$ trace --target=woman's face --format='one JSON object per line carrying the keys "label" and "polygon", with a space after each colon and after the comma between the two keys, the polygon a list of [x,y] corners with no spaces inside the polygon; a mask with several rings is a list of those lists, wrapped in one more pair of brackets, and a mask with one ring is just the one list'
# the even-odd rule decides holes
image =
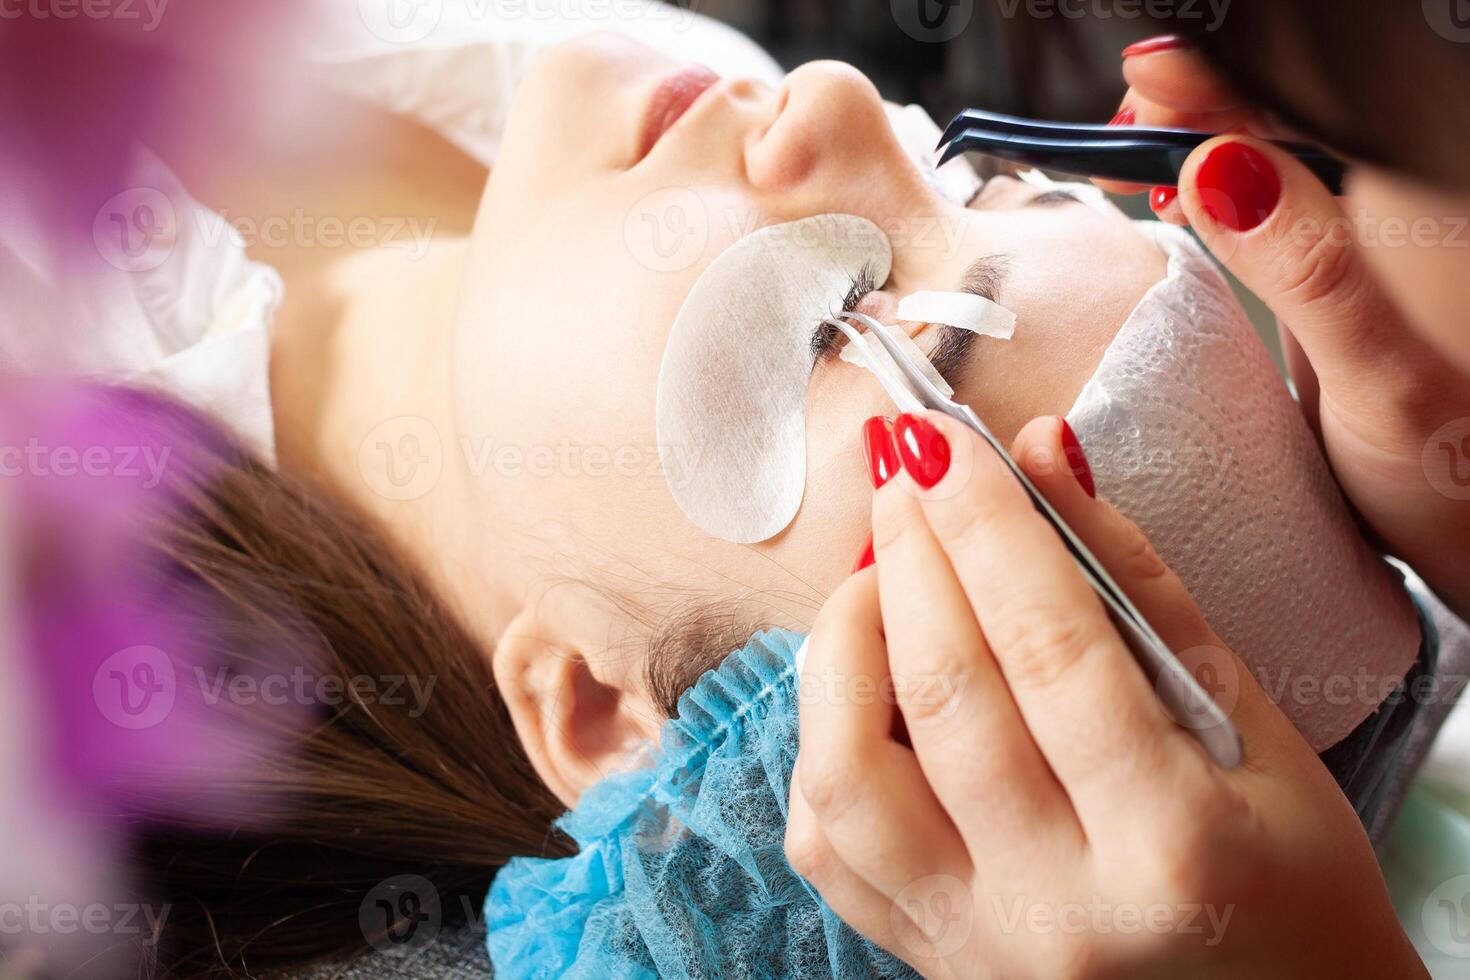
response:
{"label": "woman's face", "polygon": [[957,290],[974,263],[991,279],[995,300],[1019,316],[1012,341],[980,338],[951,383],[1004,440],[1037,414],[1064,414],[1139,297],[1166,272],[1163,258],[1121,215],[1005,177],[992,179],[966,209],[939,197],[903,152],[870,81],[845,64],[815,63],[798,68],[777,88],[735,77],[716,81],[663,133],[658,123],[671,76],[685,68],[621,37],[596,36],[556,47],[540,58],[519,90],[477,222],[453,345],[455,423],[483,517],[491,596],[474,596],[502,624],[532,601],[560,602],[557,618],[605,641],[618,627],[550,596],[569,581],[591,582],[660,616],[691,600],[718,600],[758,620],[800,627],[848,572],[867,538],[871,489],[858,436],[864,419],[896,410],[870,372],[833,358],[816,365],[807,394],[807,485],[800,510],[783,533],[753,546],[715,539],[685,519],[673,500],[657,453],[655,394],[666,338],[684,299],[703,270],[736,239],[761,227],[829,212],[864,216],[888,233],[893,249],[892,275],[861,307],[890,322],[896,300],[917,289]]}

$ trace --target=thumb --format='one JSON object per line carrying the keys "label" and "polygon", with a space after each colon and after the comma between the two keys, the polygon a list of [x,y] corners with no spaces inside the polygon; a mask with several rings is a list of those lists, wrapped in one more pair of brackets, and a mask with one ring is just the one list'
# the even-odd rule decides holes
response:
{"label": "thumb", "polygon": [[1211,252],[1288,326],[1325,387],[1360,387],[1397,368],[1390,354],[1408,340],[1394,310],[1365,265],[1351,219],[1318,178],[1292,156],[1269,142],[1238,136],[1224,136],[1206,142],[1192,154],[1181,171],[1179,201],[1194,230]]}
{"label": "thumb", "polygon": [[1268,747],[1278,740],[1269,734],[1291,726],[1269,698],[1247,665],[1217,636],[1181,580],[1155,550],[1142,530],[1105,500],[1096,497],[1086,453],[1065,419],[1053,416],[1034,419],[1022,429],[1013,442],[1012,457],[1067,524],[1072,528],[1153,628],[1247,739],[1248,752],[1255,766],[1273,754]]}

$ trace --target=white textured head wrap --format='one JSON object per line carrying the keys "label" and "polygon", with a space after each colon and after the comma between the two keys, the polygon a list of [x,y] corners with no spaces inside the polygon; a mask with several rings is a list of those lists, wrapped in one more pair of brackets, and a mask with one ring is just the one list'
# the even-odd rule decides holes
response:
{"label": "white textured head wrap", "polygon": [[1067,417],[1083,446],[1099,492],[1142,528],[1164,560],[1179,574],[1222,639],[1239,654],[1317,751],[1332,746],[1376,708],[1385,681],[1401,676],[1417,653],[1420,638],[1416,615],[1401,583],[1365,542],[1298,407],[1222,274],[1188,231],[1154,221],[1136,223],[1169,255],[1168,275],[1148,291],[1116,336]]}

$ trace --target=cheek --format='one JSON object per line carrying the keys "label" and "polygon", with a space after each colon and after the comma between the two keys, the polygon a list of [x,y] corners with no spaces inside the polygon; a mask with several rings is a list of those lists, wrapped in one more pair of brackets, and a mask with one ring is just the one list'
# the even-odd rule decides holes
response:
{"label": "cheek", "polygon": [[[1008,442],[1027,422],[1040,415],[1065,413],[1095,370],[1109,344],[1145,292],[1166,273],[1166,264],[1153,248],[1128,228],[1124,239],[1079,238],[1081,245],[1070,245],[1061,237],[1021,254],[1035,258],[1015,261],[998,300],[1019,315],[1015,335],[1009,342],[980,337],[960,392],[1002,440]],[[1111,241],[1115,245],[1103,258],[1099,244]]]}
{"label": "cheek", "polygon": [[895,416],[897,409],[868,370],[835,361],[819,368],[808,391],[806,422],[807,450],[807,480],[800,511],[785,532],[771,541],[755,547],[783,567],[801,571],[807,583],[825,596],[846,578],[865,543],[870,529],[872,487],[861,444],[861,426],[871,415]]}

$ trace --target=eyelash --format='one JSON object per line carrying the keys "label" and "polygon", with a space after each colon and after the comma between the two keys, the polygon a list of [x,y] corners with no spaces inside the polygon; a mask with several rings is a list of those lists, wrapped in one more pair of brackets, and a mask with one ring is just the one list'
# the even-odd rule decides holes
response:
{"label": "eyelash", "polygon": [[[844,336],[838,328],[825,323],[818,326],[811,339],[811,349],[814,363],[819,363],[836,355],[840,347],[840,343]],[[871,267],[865,267],[850,279],[850,286],[842,302],[841,313],[852,313],[866,296],[878,288]]]}
{"label": "eyelash", "polygon": [[1050,206],[1065,203],[1081,203],[1081,199],[1075,194],[1069,191],[1053,189],[1042,193],[1031,199],[1028,203],[1032,206]]}

